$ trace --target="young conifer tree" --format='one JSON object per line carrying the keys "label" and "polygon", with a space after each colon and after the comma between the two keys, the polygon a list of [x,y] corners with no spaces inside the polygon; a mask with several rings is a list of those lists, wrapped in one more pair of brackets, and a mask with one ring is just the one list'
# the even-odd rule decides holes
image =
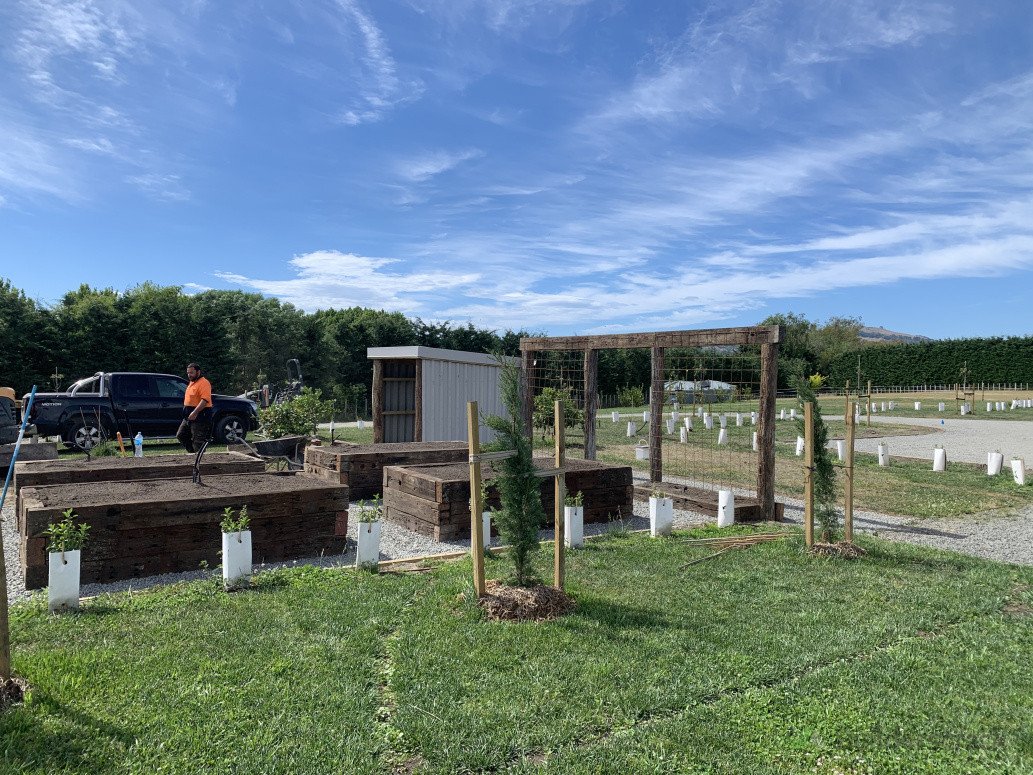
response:
{"label": "young conifer tree", "polygon": [[517,450],[517,455],[495,463],[496,474],[490,482],[499,492],[502,509],[494,515],[501,539],[509,545],[508,555],[514,564],[515,582],[518,586],[531,586],[538,582],[532,571],[530,555],[539,549],[539,531],[545,516],[541,502],[540,479],[534,475],[535,469],[531,439],[524,435],[521,415],[523,391],[521,385],[519,368],[509,360],[496,355],[501,365],[500,384],[501,398],[509,416],[487,415],[482,422],[496,433],[496,440],[485,448],[491,450]]}
{"label": "young conifer tree", "polygon": [[828,446],[828,429],[822,416],[815,393],[808,379],[799,379],[797,384],[798,392],[798,413],[797,424],[799,436],[805,435],[805,419],[804,408],[807,403],[813,404],[812,414],[814,427],[813,443],[815,515],[820,526],[823,540],[834,541],[838,527],[838,515],[835,503],[835,488],[836,474]]}

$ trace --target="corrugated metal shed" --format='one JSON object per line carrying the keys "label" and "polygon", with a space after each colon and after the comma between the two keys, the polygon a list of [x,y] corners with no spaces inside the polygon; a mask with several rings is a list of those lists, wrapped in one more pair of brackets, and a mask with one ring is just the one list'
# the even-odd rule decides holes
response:
{"label": "corrugated metal shed", "polygon": [[[374,360],[373,405],[374,443],[467,440],[467,401],[477,401],[480,413],[507,415],[499,396],[500,367],[493,357],[485,354],[415,346],[368,348],[367,356]],[[481,427],[480,441],[485,444],[493,438],[491,430]],[[509,359],[516,365],[518,359]]]}

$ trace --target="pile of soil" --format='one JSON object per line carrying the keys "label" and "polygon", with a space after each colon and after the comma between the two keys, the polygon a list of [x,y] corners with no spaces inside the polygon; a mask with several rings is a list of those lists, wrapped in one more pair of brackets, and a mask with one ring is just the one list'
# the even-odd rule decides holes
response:
{"label": "pile of soil", "polygon": [[851,542],[842,541],[836,543],[816,542],[810,549],[808,553],[812,556],[821,557],[837,557],[845,559],[856,559],[867,556],[867,552],[859,546]]}
{"label": "pile of soil", "polygon": [[6,680],[0,679],[0,711],[9,706],[22,702],[25,692],[28,688],[28,684],[23,679],[17,678]]}
{"label": "pile of soil", "polygon": [[530,621],[535,622],[551,620],[568,613],[576,607],[576,602],[564,592],[553,587],[538,585],[528,588],[507,586],[496,580],[489,580],[486,593],[478,603],[484,611],[487,619],[491,621]]}

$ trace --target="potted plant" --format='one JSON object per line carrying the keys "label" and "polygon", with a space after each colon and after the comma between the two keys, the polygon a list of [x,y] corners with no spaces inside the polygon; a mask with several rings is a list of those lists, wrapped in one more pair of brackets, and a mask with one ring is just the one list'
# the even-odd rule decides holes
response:
{"label": "potted plant", "polygon": [[654,486],[649,502],[650,536],[655,537],[661,535],[670,536],[673,525],[673,501],[666,492]]}
{"label": "potted plant", "polygon": [[222,564],[224,585],[232,587],[239,579],[249,576],[252,570],[252,536],[249,528],[250,522],[246,505],[242,505],[238,515],[231,506],[224,509],[224,516],[220,524],[222,535]]}
{"label": "potted plant", "polygon": [[933,472],[941,472],[945,471],[946,459],[946,453],[942,446],[937,444],[934,448],[933,467]]}
{"label": "potted plant", "polygon": [[888,445],[884,442],[880,442],[878,446],[878,465],[881,467],[889,467]]}
{"label": "potted plant", "polygon": [[360,500],[359,505],[356,563],[356,567],[363,568],[376,571],[379,561],[379,552],[381,532],[381,520],[383,512],[380,496],[376,495],[372,501]]}
{"label": "potted plant", "polygon": [[48,537],[49,567],[48,608],[52,612],[79,609],[79,597],[81,558],[81,551],[87,540],[87,532],[91,526],[84,523],[75,524],[76,515],[70,507],[61,514],[65,518],[59,522],[50,524],[44,535]]}
{"label": "potted plant", "polygon": [[565,499],[564,517],[565,533],[565,545],[569,548],[582,548],[584,544],[583,529],[584,518],[583,513],[583,492],[579,490],[575,495],[568,494]]}
{"label": "potted plant", "polygon": [[1003,455],[999,449],[994,452],[988,452],[988,459],[987,472],[989,476],[994,476],[1001,473],[1003,465]]}

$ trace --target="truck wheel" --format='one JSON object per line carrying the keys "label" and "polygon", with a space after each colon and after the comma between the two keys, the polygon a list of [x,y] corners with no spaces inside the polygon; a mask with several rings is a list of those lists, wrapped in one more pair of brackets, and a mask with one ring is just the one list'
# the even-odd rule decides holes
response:
{"label": "truck wheel", "polygon": [[240,416],[234,415],[230,415],[220,419],[216,424],[214,436],[217,442],[223,444],[227,444],[246,440],[247,428],[245,421]]}
{"label": "truck wheel", "polygon": [[96,423],[92,423],[88,421],[84,422],[80,421],[71,426],[66,432],[64,438],[65,446],[70,449],[78,449],[83,451],[87,451],[91,449],[102,441],[102,435],[100,430]]}

